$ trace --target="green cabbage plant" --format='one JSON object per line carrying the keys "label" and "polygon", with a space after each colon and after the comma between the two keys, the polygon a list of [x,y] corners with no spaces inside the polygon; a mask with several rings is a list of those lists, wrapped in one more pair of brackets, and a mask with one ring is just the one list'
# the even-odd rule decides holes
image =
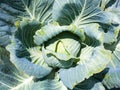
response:
{"label": "green cabbage plant", "polygon": [[120,88],[120,5],[119,0],[0,0],[0,90],[119,90]]}

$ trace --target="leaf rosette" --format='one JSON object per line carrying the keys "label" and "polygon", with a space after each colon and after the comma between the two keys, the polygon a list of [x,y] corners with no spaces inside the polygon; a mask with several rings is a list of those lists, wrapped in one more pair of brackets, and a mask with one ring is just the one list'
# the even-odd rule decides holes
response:
{"label": "leaf rosette", "polygon": [[[113,88],[119,86],[119,83],[115,82],[116,81],[113,77],[114,73],[118,79],[120,75],[117,70],[120,66],[115,62],[119,62],[119,40],[120,32],[119,27],[120,29],[119,22],[119,13],[115,14],[115,10],[114,12],[113,9],[109,8],[114,1],[108,0],[32,0],[34,1],[28,0],[19,0],[20,7],[16,1],[12,6],[10,2],[6,3],[7,0],[0,2],[2,9],[0,9],[0,14],[4,11],[6,12],[4,5],[7,5],[8,7],[6,7],[10,13],[10,18],[12,13],[18,12],[20,18],[16,17],[15,22],[13,19],[14,25],[11,26],[11,28],[14,28],[14,33],[11,33],[11,42],[2,43],[3,41],[0,42],[0,45],[5,46],[10,43],[6,48],[10,53],[10,61],[14,64],[16,68],[27,76],[27,78],[31,80],[31,83],[28,89],[31,90],[35,90],[37,89],[44,90],[48,89],[53,90],[83,90],[81,89],[90,90],[104,90],[104,84],[108,88]],[[99,74],[107,68],[111,69],[106,75],[101,83],[96,75],[94,78],[95,74]],[[2,31],[0,39],[7,34]],[[113,16],[118,19],[113,21],[113,18],[107,18]],[[19,90],[21,86],[17,85],[19,86],[15,88]],[[22,85],[25,89],[24,84],[26,87],[26,83],[23,83]],[[7,19],[3,18],[2,23]],[[11,12],[14,8],[15,12]],[[10,6],[12,9],[8,9]],[[7,26],[7,22],[4,24]],[[0,27],[1,30],[4,29]],[[7,27],[6,31],[9,29]],[[18,7],[14,6],[18,5]],[[108,80],[107,75],[109,78]],[[20,83],[22,82],[17,81]],[[1,20],[1,15],[0,18]]]}

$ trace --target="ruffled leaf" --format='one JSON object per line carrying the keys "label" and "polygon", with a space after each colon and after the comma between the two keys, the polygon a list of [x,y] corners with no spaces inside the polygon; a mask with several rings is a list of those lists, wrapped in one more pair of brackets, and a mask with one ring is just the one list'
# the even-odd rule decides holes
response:
{"label": "ruffled leaf", "polygon": [[63,68],[67,68],[71,66],[72,66],[73,62],[75,62],[79,61],[79,58],[73,56],[60,53],[56,53],[46,50],[43,49],[43,56],[45,61],[49,66]]}
{"label": "ruffled leaf", "polygon": [[85,37],[84,35],[84,31],[81,29],[75,27],[75,29],[73,25],[71,26],[62,26],[51,24],[49,24],[43,27],[39,30],[37,30],[34,36],[34,41],[37,45],[41,45],[42,44],[50,39],[51,39],[56,36],[63,32],[66,32],[67,31],[77,35],[80,39],[80,40],[84,41]]}
{"label": "ruffled leaf", "polygon": [[66,26],[63,26],[63,27],[56,25],[58,26],[52,25],[48,25],[46,26],[41,29],[37,31],[36,32],[34,36],[34,41],[37,45],[41,45],[42,44],[46,41],[57,35],[62,32],[66,30],[67,29]]}
{"label": "ruffled leaf", "polygon": [[54,67],[70,67],[74,61],[75,62],[76,62],[80,59],[78,58],[77,57],[81,47],[79,37],[69,32],[63,32],[59,34],[55,37],[54,37],[47,42],[43,43],[45,44],[45,49],[43,46],[42,53],[43,51],[43,56],[47,64]]}

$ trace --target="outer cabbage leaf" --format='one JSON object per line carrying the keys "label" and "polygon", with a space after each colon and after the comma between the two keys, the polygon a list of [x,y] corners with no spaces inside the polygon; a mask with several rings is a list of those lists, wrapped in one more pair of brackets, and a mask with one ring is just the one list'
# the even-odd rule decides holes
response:
{"label": "outer cabbage leaf", "polygon": [[119,30],[120,26],[111,26],[113,25],[109,26],[107,29],[106,27],[107,31],[106,33],[104,29],[105,28],[100,28],[100,30],[104,31],[103,36],[103,42],[105,43],[112,44],[112,43],[117,41],[118,33],[119,35]]}
{"label": "outer cabbage leaf", "polygon": [[[6,79],[6,75],[4,74],[7,70],[8,69],[5,70],[5,66],[7,66],[6,68],[8,68],[8,66],[6,64],[10,65],[9,64],[11,63],[7,60],[9,59],[9,54],[5,49],[5,48],[0,47],[0,77],[1,75],[0,80],[0,88],[4,90],[8,89],[10,86],[10,84],[7,82],[10,81],[7,77]],[[13,84],[14,86],[14,83],[11,83],[11,85]],[[3,77],[3,75],[4,75],[4,76]],[[5,78],[4,79],[4,77],[5,77]],[[5,82],[5,80],[6,80],[6,81]]]}
{"label": "outer cabbage leaf", "polygon": [[42,44],[46,41],[57,35],[62,32],[66,30],[67,29],[66,26],[60,27],[62,26],[56,25],[58,26],[54,25],[50,25],[52,24],[48,25],[47,25],[43,27],[39,30],[37,30],[34,36],[34,41],[37,45],[41,45]]}
{"label": "outer cabbage leaf", "polygon": [[[2,68],[2,71],[0,73],[0,83],[2,86],[3,87],[0,86],[1,90],[5,90],[3,89],[8,90],[30,90],[31,85],[32,87],[33,81],[33,77],[27,76],[27,75],[23,73],[19,74],[21,72],[15,72],[17,71],[10,70],[9,69],[11,68],[6,68],[7,66],[4,68],[7,69],[8,69],[9,71],[9,73],[8,73],[4,73]],[[14,75],[10,74],[11,73],[14,73],[12,74]],[[14,66],[13,68],[15,68]]]}
{"label": "outer cabbage leaf", "polygon": [[19,24],[18,30],[16,31],[14,37],[15,35],[15,39],[16,37],[20,42],[21,40],[21,42],[25,48],[28,48],[36,46],[34,43],[33,38],[33,36],[37,30],[41,28],[41,23],[35,20],[31,21],[25,20],[23,22],[22,20]]}
{"label": "outer cabbage leaf", "polygon": [[[16,56],[16,51],[18,48],[22,48],[19,46],[15,44],[17,43],[13,44],[9,45],[8,44],[7,49],[10,53],[10,60],[18,69],[22,70],[28,74],[29,75],[35,76],[39,78],[41,78],[47,75],[51,72],[51,68],[46,65],[47,64],[43,65],[39,65],[42,64],[37,62],[35,65],[35,61],[39,60],[37,61],[42,62],[44,61],[40,59],[42,58],[36,55],[37,56],[34,56],[35,57],[30,59],[32,59],[32,61],[31,63],[27,57],[21,57],[21,58]],[[32,54],[30,57],[34,57],[33,56]],[[38,51],[33,51],[36,53]],[[20,42],[16,42],[18,43]],[[34,48],[32,49],[34,50]]]}
{"label": "outer cabbage leaf", "polygon": [[50,75],[43,80],[40,80],[35,82],[30,90],[68,90],[61,81],[60,79],[59,81],[59,77],[58,73],[51,73]]}
{"label": "outer cabbage leaf", "polygon": [[[54,75],[54,71],[49,75],[44,78],[40,79],[36,78],[32,76],[30,76],[26,74],[19,69],[16,68],[9,60],[9,52],[4,49],[6,48],[1,48],[0,46],[0,89],[3,90],[44,90],[48,89],[57,90],[67,90],[67,89],[59,79],[59,77],[57,73],[55,74]],[[38,53],[35,53],[32,55],[34,56],[34,54],[36,54],[38,55]]]}
{"label": "outer cabbage leaf", "polygon": [[101,2],[100,7],[104,10],[107,8],[112,6],[117,0],[101,0]]}
{"label": "outer cabbage leaf", "polygon": [[73,24],[77,26],[83,25],[87,23],[87,24],[90,23],[94,22],[109,23],[108,17],[107,19],[105,15],[99,8],[100,0],[65,0],[67,1],[63,0],[56,0],[53,6],[53,12],[52,16],[55,21],[59,22],[60,25],[68,25]]}
{"label": "outer cabbage leaf", "polygon": [[[67,90],[67,89],[63,84],[60,80],[59,82],[59,78],[58,74],[54,75],[55,74],[51,74],[45,77],[46,79],[35,81],[35,79],[38,80],[32,76],[29,76],[24,73],[18,69],[16,69],[16,68],[9,60],[9,52],[7,52],[4,48],[0,48],[0,61],[1,59],[0,64],[0,89],[3,90],[44,90],[48,89],[57,90]],[[35,52],[34,54],[36,54]]]}
{"label": "outer cabbage leaf", "polygon": [[33,77],[31,77],[27,75],[21,71],[16,68],[9,60],[9,52],[4,48],[0,47],[0,89],[3,90],[29,90],[31,86],[33,83]]}
{"label": "outer cabbage leaf", "polygon": [[105,89],[102,83],[94,78],[95,77],[90,77],[90,78],[85,80],[77,85],[75,87],[73,90],[105,90]]}
{"label": "outer cabbage leaf", "polygon": [[111,57],[111,52],[107,50],[106,50],[101,46],[97,47],[86,47],[82,49],[80,57],[80,61],[79,61],[77,66],[75,67],[74,67],[67,69],[62,69],[59,71],[60,77],[60,78],[67,87],[71,89],[75,87],[74,86],[83,81],[86,79],[87,79],[94,74],[98,73],[105,69],[106,66],[109,62],[111,58],[110,55]]}
{"label": "outer cabbage leaf", "polygon": [[[116,41],[117,41],[118,33],[119,35],[119,30],[120,26],[116,26],[108,25],[104,24],[106,25],[100,25],[96,23],[92,23],[94,24],[85,24],[87,25],[83,26],[83,30],[87,36],[86,35],[86,39],[89,37],[95,39],[94,42],[96,40],[100,41],[97,43],[106,43],[110,44]],[[91,44],[91,41],[86,41],[87,43],[90,42]]]}
{"label": "outer cabbage leaf", "polygon": [[[53,5],[54,0],[14,0],[8,1],[10,0],[5,0],[0,2],[1,10],[0,9],[1,13],[1,14],[6,15],[7,18],[10,16],[12,16],[14,17],[10,19],[12,20],[12,19],[14,20],[18,18],[27,18],[31,20],[32,19],[33,21],[33,19],[37,20],[41,22],[45,22],[49,20],[47,19],[50,19],[51,13],[52,3]],[[4,18],[6,17],[4,17],[3,20],[8,20]]]}
{"label": "outer cabbage leaf", "polygon": [[12,37],[10,37],[17,28],[14,26],[18,26],[19,25],[19,21],[22,19],[27,19],[32,20],[34,19],[41,22],[42,23],[46,23],[50,21],[51,21],[51,8],[54,1],[55,0],[0,0],[0,45],[6,46],[9,42],[10,44],[10,38]]}
{"label": "outer cabbage leaf", "polygon": [[100,26],[99,24],[95,23],[93,24],[87,24],[82,27],[84,32],[86,36],[85,35],[85,39],[84,43],[89,46],[95,46],[93,47],[100,45],[100,43],[104,42],[103,41],[103,37],[104,39],[103,34],[104,32],[99,30]]}
{"label": "outer cabbage leaf", "polygon": [[120,11],[118,7],[118,9],[112,8],[114,9],[108,9],[108,12],[106,12],[107,17],[109,17],[111,22],[111,23],[116,24],[120,24]]}
{"label": "outer cabbage leaf", "polygon": [[[111,6],[105,9],[106,16],[109,18],[111,23],[113,23],[113,24],[120,24],[120,9],[119,8],[120,8],[120,1],[119,0],[115,0],[115,3],[111,5]],[[111,0],[112,1],[112,0]],[[114,0],[113,1],[114,1]]]}
{"label": "outer cabbage leaf", "polygon": [[39,27],[40,29],[40,27],[39,23],[32,21],[34,22],[28,21],[22,21],[21,23],[20,21],[20,26],[18,30],[12,40],[13,40],[11,44],[7,46],[7,49],[10,53],[10,60],[18,69],[22,70],[28,74],[29,75],[35,76],[36,77],[41,78],[47,75],[51,72],[52,68],[48,67],[48,65],[44,62],[41,52],[39,45],[38,47],[34,44],[33,40],[33,36],[35,32]]}
{"label": "outer cabbage leaf", "polygon": [[[104,80],[103,78],[102,82],[108,89],[115,88],[120,88],[120,40],[115,49],[115,50],[112,55],[112,59],[108,65],[107,65],[106,69],[108,69],[108,71],[105,75]],[[103,74],[105,72],[104,70]]]}

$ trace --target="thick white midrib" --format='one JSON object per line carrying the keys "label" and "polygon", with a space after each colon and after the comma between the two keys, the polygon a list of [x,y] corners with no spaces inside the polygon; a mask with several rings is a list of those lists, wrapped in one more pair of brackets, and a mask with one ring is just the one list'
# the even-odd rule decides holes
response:
{"label": "thick white midrib", "polygon": [[[0,80],[0,84],[1,84],[11,89],[13,87],[9,85],[8,85],[5,83],[1,81]],[[16,80],[20,81],[20,80],[12,76],[6,74],[5,76],[8,77],[12,78]],[[1,73],[0,71],[1,74],[3,74],[5,73]]]}
{"label": "thick white midrib", "polygon": [[[77,26],[81,25],[83,21],[87,19],[100,14],[101,13],[103,12],[101,11],[97,12],[91,15],[85,16],[87,17],[82,17],[83,14],[86,7],[87,1],[85,0],[83,7],[79,15],[78,14],[78,18],[77,16],[76,19],[71,23],[74,24]],[[94,11],[95,10],[97,10],[95,9],[99,7],[97,7],[93,9],[90,13]]]}
{"label": "thick white midrib", "polygon": [[33,6],[33,11],[32,12],[34,18],[35,16],[35,11],[36,5],[35,4],[37,3],[33,2],[34,3]]}
{"label": "thick white midrib", "polygon": [[29,85],[30,82],[30,85],[33,80],[33,76],[32,76],[28,78],[23,81],[24,82],[20,84],[15,87],[14,87],[9,90],[19,90],[19,88],[25,85]]}
{"label": "thick white midrib", "polygon": [[33,19],[35,18],[32,14],[29,9],[26,5],[24,1],[25,0],[21,0],[24,5],[26,10],[30,16],[32,20]]}
{"label": "thick white midrib", "polygon": [[83,14],[86,6],[86,2],[88,1],[85,0],[83,7],[80,14],[77,18],[74,23],[75,23],[76,26],[77,24],[82,17]]}
{"label": "thick white midrib", "polygon": [[88,16],[80,20],[82,21],[89,18],[99,14],[103,12],[101,11],[99,12],[98,12],[94,14]]}

